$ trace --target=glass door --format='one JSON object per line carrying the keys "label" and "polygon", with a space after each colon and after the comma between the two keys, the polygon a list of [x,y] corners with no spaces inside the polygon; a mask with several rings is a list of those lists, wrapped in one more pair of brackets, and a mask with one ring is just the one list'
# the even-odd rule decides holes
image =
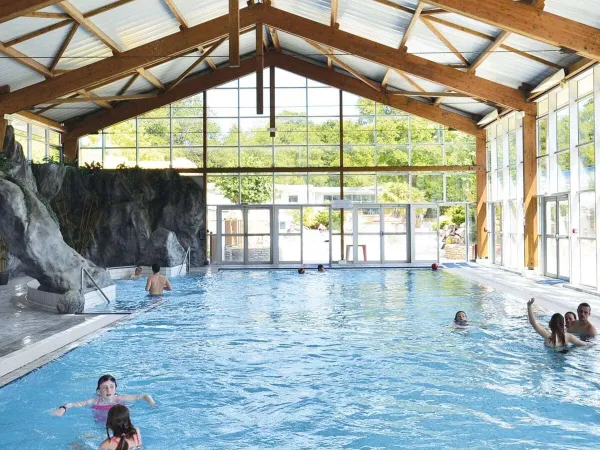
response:
{"label": "glass door", "polygon": [[268,206],[247,206],[231,207],[218,207],[217,213],[218,231],[217,239],[219,248],[218,252],[220,264],[256,264],[272,262],[271,242],[272,216],[272,208]]}
{"label": "glass door", "polygon": [[219,250],[218,252],[220,264],[244,264],[245,245],[244,232],[245,228],[244,211],[244,207],[219,207],[217,212],[218,234],[217,238]]}
{"label": "glass door", "polygon": [[503,219],[502,215],[503,213],[502,202],[492,203],[492,212],[493,234],[492,238],[493,252],[492,256],[493,258],[492,262],[498,265],[502,265],[503,257]]}
{"label": "glass door", "polygon": [[399,206],[385,205],[381,209],[381,222],[382,226],[381,233],[382,237],[381,242],[381,248],[382,262],[404,262],[408,261],[409,255],[409,248],[407,228],[408,222],[408,205]]}
{"label": "glass door", "polygon": [[544,272],[546,276],[557,278],[569,279],[570,273],[569,212],[569,202],[566,196],[559,197],[548,197],[544,198],[544,246],[545,250],[544,263]]}
{"label": "glass door", "polygon": [[277,227],[276,233],[277,251],[277,262],[282,263],[302,263],[302,208],[298,206],[296,207],[276,207]]}
{"label": "glass door", "polygon": [[264,207],[244,206],[245,213],[246,231],[246,246],[245,263],[255,264],[260,263],[272,263],[271,244],[271,237],[272,207]]}
{"label": "glass door", "polygon": [[[350,260],[351,257],[354,262],[381,262],[382,255],[381,244],[382,236],[381,209],[380,205],[367,205],[361,204],[360,206],[355,205],[353,210],[354,218],[354,247],[351,245],[346,245],[346,259]],[[349,255],[351,247],[355,254]]]}
{"label": "glass door", "polygon": [[438,230],[439,225],[438,220],[438,205],[411,205],[412,214],[411,217],[412,236],[413,236],[411,248],[412,257],[411,262],[435,262],[439,261]]}
{"label": "glass door", "polygon": [[440,227],[438,233],[439,238],[440,258],[440,262],[448,262],[467,261],[468,234],[467,211],[468,207],[466,203],[447,203],[445,204],[439,204],[440,212]]}

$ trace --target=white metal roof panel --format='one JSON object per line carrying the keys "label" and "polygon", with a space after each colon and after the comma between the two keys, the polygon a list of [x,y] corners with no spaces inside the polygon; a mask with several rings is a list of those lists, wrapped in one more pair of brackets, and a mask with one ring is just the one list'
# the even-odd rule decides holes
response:
{"label": "white metal roof panel", "polygon": [[[505,42],[506,45],[528,53],[532,55],[566,67],[580,59],[579,55],[566,53],[562,52],[560,48],[537,41],[517,34],[511,33]],[[502,48],[498,50],[501,52],[506,50]]]}
{"label": "white metal roof panel", "polygon": [[442,64],[460,64],[461,62],[429,29],[426,25],[419,21],[414,27],[412,32],[407,42],[408,53]]}
{"label": "white metal roof panel", "polygon": [[[99,96],[108,96],[117,95],[121,90],[129,81],[133,75],[130,75],[126,77],[102,87],[92,90],[91,92]],[[135,82],[128,88],[126,95],[144,93],[154,90],[156,88],[143,77],[138,75]]]}
{"label": "white metal roof panel", "polygon": [[6,42],[24,35],[54,24],[65,19],[50,19],[40,18],[20,17],[0,24],[0,42]]}
{"label": "white metal roof panel", "polygon": [[556,69],[521,56],[517,54],[504,52],[491,54],[477,70],[477,75],[484,78],[515,88],[519,88],[523,82],[530,84],[534,86],[538,84],[556,71]]}
{"label": "white metal roof panel", "polygon": [[[352,55],[339,55],[337,58],[352,68],[368,78],[374,81],[378,82],[382,80],[387,70],[387,67],[366,60]],[[334,64],[338,66],[335,62]]]}
{"label": "white metal roof panel", "polygon": [[[256,34],[254,30],[252,30],[240,35],[240,56],[245,56],[255,51],[255,44]],[[211,55],[211,57],[215,64],[218,66],[228,61],[229,57],[229,49],[228,40],[227,40],[219,46]]]}
{"label": "white metal roof panel", "polygon": [[[216,18],[228,14],[228,2],[223,0],[204,0],[200,1],[196,0],[174,0],[175,4],[187,22],[190,27]],[[243,8],[247,6],[247,0],[240,0],[240,8]]]}
{"label": "white metal roof panel", "polygon": [[327,63],[327,57],[319,53],[317,49],[307,43],[305,40],[294,35],[279,31],[277,33],[281,47],[285,50],[300,56],[323,63]]}
{"label": "white metal roof panel", "polygon": [[596,0],[575,1],[573,0],[546,0],[545,3],[544,11],[564,17],[596,28],[600,28],[600,1]]}
{"label": "white metal roof panel", "polygon": [[83,27],[80,26],[76,32],[71,42],[67,48],[56,69],[66,70],[70,70],[84,66],[112,56],[112,52],[109,48]]}
{"label": "white metal roof panel", "polygon": [[484,115],[492,111],[494,109],[492,107],[476,100],[472,98],[466,97],[450,97],[443,99],[441,105],[447,108],[461,112],[470,114],[475,115]]}
{"label": "white metal roof panel", "polygon": [[272,5],[276,8],[301,16],[320,23],[328,25],[330,24],[330,0],[272,0]]}
{"label": "white metal roof panel", "polygon": [[452,23],[470,30],[485,34],[493,37],[498,35],[502,30],[495,27],[487,24],[458,14],[452,13],[445,14],[439,14],[435,16],[435,17]]}
{"label": "white metal roof panel", "polygon": [[0,84],[4,85],[8,84],[12,92],[27,86],[45,80],[44,76],[9,58],[2,58],[0,61]]}
{"label": "white metal roof panel", "polygon": [[39,10],[40,12],[59,13],[64,13],[64,11],[57,5],[51,5],[47,7]]}
{"label": "white metal roof panel", "polygon": [[71,4],[81,12],[85,14],[85,13],[93,10],[98,8],[106,6],[114,2],[114,0],[70,0]]}
{"label": "white metal roof panel", "polygon": [[[177,79],[194,61],[201,56],[200,52],[198,51],[189,55],[173,59],[165,63],[147,70],[165,84],[167,84]],[[204,61],[198,66],[202,66],[206,70],[207,65]]]}
{"label": "white metal roof panel", "polygon": [[74,117],[87,115],[102,108],[95,103],[83,103],[65,104],[59,105],[43,113],[42,116],[43,116],[60,123]]}
{"label": "white metal roof panel", "polygon": [[410,22],[412,15],[394,8],[372,1],[369,2],[368,7],[363,0],[340,0],[338,12],[338,21],[342,30],[374,41],[397,49]]}
{"label": "white metal roof panel", "polygon": [[35,38],[25,41],[14,46],[15,49],[34,59],[48,68],[52,63],[65,38],[72,28],[72,25],[70,25],[39,36]]}
{"label": "white metal roof panel", "polygon": [[179,31],[179,23],[170,12],[164,2],[160,0],[139,0],[120,6],[116,11],[106,11],[89,19],[118,44],[122,51],[128,50]]}
{"label": "white metal roof panel", "polygon": [[[415,91],[419,90],[403,77],[396,72],[392,70],[388,79],[388,85],[397,89],[407,91]],[[445,90],[444,86],[416,77],[409,74],[404,74],[417,85],[427,92],[441,92]]]}

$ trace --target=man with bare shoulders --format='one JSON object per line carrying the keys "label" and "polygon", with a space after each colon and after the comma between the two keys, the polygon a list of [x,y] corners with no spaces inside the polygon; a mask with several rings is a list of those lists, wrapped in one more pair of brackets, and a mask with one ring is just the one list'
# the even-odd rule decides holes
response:
{"label": "man with bare shoulders", "polygon": [[588,321],[589,317],[591,314],[591,306],[587,303],[582,303],[577,307],[578,320],[571,322],[571,333],[576,334],[580,336],[589,336],[591,337],[596,336],[597,332],[593,324]]}
{"label": "man with bare shoulders", "polygon": [[145,290],[149,292],[151,296],[152,295],[163,295],[163,288],[171,292],[172,287],[167,277],[159,274],[160,270],[160,266],[157,264],[152,265],[153,274],[148,277]]}

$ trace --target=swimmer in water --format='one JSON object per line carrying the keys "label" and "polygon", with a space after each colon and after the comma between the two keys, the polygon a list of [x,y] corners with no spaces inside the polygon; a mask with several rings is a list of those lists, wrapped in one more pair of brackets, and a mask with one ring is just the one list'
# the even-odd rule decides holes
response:
{"label": "swimmer in water", "polygon": [[544,338],[544,341],[547,346],[557,349],[565,349],[569,343],[579,346],[584,346],[589,344],[579,339],[570,333],[565,332],[564,318],[561,314],[557,313],[553,315],[549,323],[550,332],[539,325],[533,313],[532,307],[535,299],[531,298],[527,303],[528,314],[529,322],[538,334]]}
{"label": "swimmer in water", "polygon": [[68,409],[78,407],[91,406],[94,412],[107,412],[112,406],[126,402],[132,402],[144,399],[150,407],[155,407],[155,402],[149,394],[129,395],[120,395],[116,393],[117,383],[115,378],[110,375],[104,375],[99,378],[97,386],[97,397],[77,402],[70,402],[61,406],[52,412],[54,415],[63,416]]}
{"label": "swimmer in water", "polygon": [[570,311],[566,313],[565,314],[565,327],[566,331],[571,332],[572,332],[572,323],[577,321],[577,317],[575,313]]}
{"label": "swimmer in water", "polygon": [[457,325],[462,326],[466,326],[468,325],[466,312],[462,311],[458,311],[455,315],[454,323]]}
{"label": "swimmer in water", "polygon": [[[108,412],[106,424],[107,439],[103,441],[100,447],[101,449],[118,450],[124,450],[141,448],[142,444],[142,440],[140,430],[132,425],[129,409],[123,405],[114,405]],[[113,432],[111,437],[109,430]]]}

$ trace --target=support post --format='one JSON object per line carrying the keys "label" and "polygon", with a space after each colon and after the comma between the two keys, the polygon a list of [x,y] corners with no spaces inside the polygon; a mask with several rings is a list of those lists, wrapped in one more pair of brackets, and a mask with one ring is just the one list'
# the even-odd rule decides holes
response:
{"label": "support post", "polygon": [[4,148],[4,140],[6,132],[6,129],[8,125],[8,121],[2,117],[0,117],[0,152],[2,152]]}
{"label": "support post", "polygon": [[263,24],[259,22],[256,26],[256,82],[257,104],[257,114],[262,116],[264,108],[263,78],[264,64],[264,56],[263,37],[264,29]]}
{"label": "support post", "polygon": [[488,258],[488,235],[486,227],[487,217],[487,187],[486,160],[486,142],[485,135],[476,137],[476,164],[483,169],[476,172],[477,192],[477,214],[476,218],[477,238],[477,258]]}
{"label": "support post", "polygon": [[532,114],[525,114],[523,121],[523,135],[524,187],[524,199],[525,221],[524,237],[525,245],[525,264],[528,269],[531,270],[538,266],[538,221],[537,188],[537,171],[536,148],[536,117]]}
{"label": "support post", "polygon": [[[207,121],[207,94],[206,90],[202,92],[203,98],[203,170],[203,190],[202,194],[204,201],[204,211],[205,209],[204,222],[205,225],[204,234],[206,238],[205,245],[205,256],[207,260],[207,263],[213,259],[213,254],[216,250],[212,245],[212,240],[207,232],[208,212],[207,183],[207,174],[206,170],[207,166],[207,130],[208,126]],[[209,261],[208,255],[206,250],[210,244],[210,259]]]}
{"label": "support post", "polygon": [[[339,93],[339,117],[340,129],[339,133],[340,143],[339,151],[340,165],[340,199],[343,200],[344,198],[344,149],[343,144],[344,140],[343,119],[344,119],[343,112],[343,92],[340,88]],[[344,226],[344,218],[345,210],[340,208],[340,231],[341,259],[345,261],[345,257]]]}
{"label": "support post", "polygon": [[270,66],[269,74],[270,76],[270,86],[269,90],[270,96],[270,137],[275,137],[276,133],[275,128],[276,130],[275,107],[275,66]]}
{"label": "support post", "polygon": [[74,138],[69,139],[66,135],[62,143],[63,147],[63,162],[71,163],[77,160],[79,155],[79,138],[72,139]]}
{"label": "support post", "polygon": [[230,67],[240,67],[240,23],[239,0],[229,0],[229,63]]}

